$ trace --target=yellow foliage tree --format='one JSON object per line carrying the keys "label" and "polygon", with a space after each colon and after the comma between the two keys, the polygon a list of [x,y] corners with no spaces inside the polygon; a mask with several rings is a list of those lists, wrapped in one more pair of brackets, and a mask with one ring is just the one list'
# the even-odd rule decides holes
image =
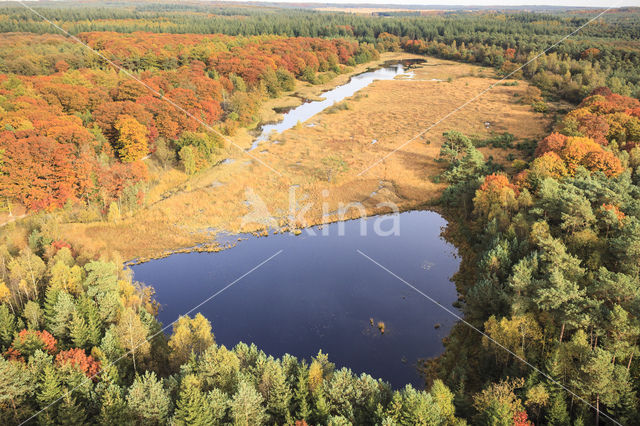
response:
{"label": "yellow foliage tree", "polygon": [[319,388],[320,388],[325,379],[333,373],[334,365],[328,361],[328,355],[324,354],[320,351],[310,364],[308,382],[309,390],[312,394]]}
{"label": "yellow foliage tree", "polygon": [[187,361],[192,354],[200,355],[208,348],[214,344],[214,337],[212,333],[211,324],[202,314],[199,313],[192,319],[187,316],[181,316],[173,326],[173,333],[168,343],[171,350],[170,357],[170,361],[174,367],[178,367]]}
{"label": "yellow foliage tree", "polygon": [[485,177],[484,182],[476,192],[473,202],[474,204],[474,213],[487,221],[497,219],[498,223],[503,225],[509,222],[510,213],[517,208],[517,188],[511,184],[506,176],[498,174],[492,174]]}
{"label": "yellow foliage tree", "polygon": [[146,134],[147,132],[145,126],[140,123],[132,116],[124,114],[119,116],[114,126],[118,133],[117,147],[118,154],[122,161],[129,162],[140,160],[148,153],[148,142]]}
{"label": "yellow foliage tree", "polygon": [[[485,322],[485,332],[489,337],[521,358],[526,359],[528,347],[539,345],[543,338],[541,329],[539,325],[531,314],[515,315],[510,318],[503,317],[499,320],[493,315]],[[510,354],[497,346],[485,336],[483,339],[483,346],[493,348],[497,360],[506,364],[511,356]]]}
{"label": "yellow foliage tree", "polygon": [[564,161],[554,152],[547,152],[542,155],[533,161],[531,169],[536,175],[542,178],[545,177],[551,177],[558,179],[567,175],[568,171]]}
{"label": "yellow foliage tree", "polygon": [[61,260],[58,260],[51,269],[51,274],[50,287],[62,289],[72,294],[77,295],[81,295],[82,268],[77,265],[69,266]]}
{"label": "yellow foliage tree", "polygon": [[10,303],[11,292],[7,285],[6,285],[4,281],[0,281],[0,303]]}
{"label": "yellow foliage tree", "polygon": [[149,330],[134,309],[126,308],[122,314],[116,326],[116,330],[121,346],[125,349],[126,353],[131,355],[133,363],[134,369],[137,373],[137,363],[148,358],[151,351],[151,345],[148,339]]}

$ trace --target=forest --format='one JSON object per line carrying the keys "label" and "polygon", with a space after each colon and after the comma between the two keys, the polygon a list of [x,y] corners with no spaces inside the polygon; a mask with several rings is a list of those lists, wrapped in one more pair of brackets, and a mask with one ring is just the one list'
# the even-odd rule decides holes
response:
{"label": "forest", "polygon": [[[225,22],[202,21],[200,8],[186,5],[183,13],[150,5],[139,5],[128,8],[46,8],[42,10],[108,59],[134,74],[141,84],[116,71],[105,60],[74,41],[56,33],[56,29],[24,8],[0,9],[0,31],[8,32],[0,42],[0,114],[3,130],[0,147],[5,150],[0,185],[0,193],[9,203],[17,201],[31,210],[62,206],[69,201],[91,202],[106,215],[110,204],[117,199],[119,209],[133,210],[144,201],[146,169],[136,161],[154,152],[165,163],[179,162],[181,168],[191,173],[216,162],[216,149],[224,145],[219,134],[232,135],[237,127],[255,125],[260,101],[292,89],[295,78],[315,83],[325,82],[354,65],[375,59],[380,52],[401,50],[496,67],[501,74],[530,79],[548,96],[579,102],[597,87],[607,86],[615,93],[628,96],[640,94],[638,31],[637,10],[613,15],[584,27],[576,38],[534,59],[539,50],[588,21],[585,17],[509,13],[497,18],[491,14],[376,19],[342,14],[331,14],[239,8],[207,9],[212,16]],[[34,182],[27,168],[16,167],[17,157],[46,169],[45,177]],[[148,90],[160,93],[202,121],[197,122]],[[203,24],[216,26],[216,32],[239,35],[182,34],[207,32]],[[172,24],[170,29],[157,28],[158,18]],[[46,150],[60,155],[37,157]],[[34,143],[17,143],[32,138]],[[213,126],[217,132],[202,126]]]}
{"label": "forest", "polygon": [[[589,424],[602,411],[608,416],[594,421],[633,424],[638,422],[638,361],[640,326],[638,319],[640,232],[638,201],[640,193],[639,99],[614,94],[608,88],[598,88],[563,118],[555,131],[537,143],[530,165],[511,177],[485,161],[467,136],[452,131],[440,154],[449,167],[444,176],[450,184],[441,202],[461,216],[453,232],[463,248],[463,265],[454,279],[464,299],[465,319],[484,331],[484,337],[462,324],[456,325],[447,342],[447,350],[437,365],[429,365],[431,377],[442,377],[454,389],[461,389],[458,407],[472,415],[475,402],[468,394],[491,380],[498,399],[495,413],[476,413],[478,424],[497,424],[490,416],[515,412],[523,403],[534,421],[549,424]],[[521,360],[543,367],[535,372]],[[596,408],[594,414],[577,396]],[[490,338],[509,350],[511,354],[493,343]]]}
{"label": "forest", "polygon": [[[583,27],[575,36],[540,56],[535,56],[594,17],[598,11],[522,12],[397,13],[384,18],[290,8],[180,4],[127,3],[125,7],[97,7],[89,3],[74,7],[57,2],[36,9],[105,57],[98,56],[23,7],[0,7],[0,195],[3,214],[24,208],[27,217],[0,230],[0,418],[6,424],[240,424],[529,425],[640,424],[640,97],[640,10],[618,9]],[[109,253],[97,259],[59,238],[55,216],[71,222],[106,222],[144,207],[150,186],[148,161],[166,171],[177,169],[190,176],[217,165],[237,129],[258,126],[260,105],[293,90],[297,83],[323,84],[384,53],[402,51],[494,67],[498,75],[531,81],[547,101],[570,105],[542,140],[516,146],[527,158],[508,169],[482,155],[478,139],[451,129],[437,159],[447,170],[437,178],[448,185],[437,204],[451,223],[445,233],[459,249],[463,263],[454,278],[466,323],[457,323],[445,341],[445,354],[424,364],[425,389],[393,389],[384,381],[337,366],[322,351],[310,360],[270,356],[249,342],[230,348],[217,344],[211,323],[200,314],[182,317],[168,328],[158,321],[153,287],[136,282],[124,261]],[[134,79],[110,65],[111,61],[134,75]],[[157,92],[189,114],[156,96]]]}
{"label": "forest", "polygon": [[[236,127],[254,124],[261,100],[291,90],[296,78],[314,82],[328,79],[347,70],[350,65],[370,60],[378,54],[373,48],[343,39],[289,38],[278,36],[241,37],[218,35],[209,36],[138,33],[131,35],[104,32],[80,34],[81,38],[90,46],[121,61],[121,66],[137,73],[137,81],[100,63],[101,58],[85,51],[77,57],[77,44],[57,35],[35,35],[13,34],[3,37],[1,50],[6,57],[14,57],[17,50],[33,49],[33,55],[20,55],[31,67],[0,75],[0,112],[2,163],[0,178],[0,194],[9,202],[19,202],[31,210],[51,209],[75,202],[95,204],[106,210],[115,199],[128,210],[143,202],[146,167],[140,160],[153,152],[166,161],[176,158],[189,174],[220,160],[215,156],[224,144],[221,134],[232,135]],[[153,95],[161,92],[165,100]]]}

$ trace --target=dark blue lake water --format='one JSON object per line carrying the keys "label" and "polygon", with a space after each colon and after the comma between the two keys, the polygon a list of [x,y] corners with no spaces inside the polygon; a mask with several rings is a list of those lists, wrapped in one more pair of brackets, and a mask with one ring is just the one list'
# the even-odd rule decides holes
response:
{"label": "dark blue lake water", "polygon": [[[155,288],[157,301],[162,305],[158,318],[165,324],[170,323],[280,250],[280,254],[197,309],[211,321],[217,343],[232,347],[239,342],[252,342],[268,354],[278,357],[286,353],[308,360],[322,349],[338,367],[346,366],[358,373],[365,372],[388,381],[396,389],[410,383],[421,388],[423,383],[415,367],[418,360],[439,355],[443,350],[442,339],[448,335],[455,318],[359,254],[360,250],[448,308],[458,299],[455,288],[449,279],[459,268],[455,248],[440,237],[441,229],[447,222],[437,213],[426,211],[400,213],[398,235],[382,236],[373,232],[376,219],[384,232],[392,228],[389,215],[366,220],[366,236],[361,234],[361,219],[331,224],[322,232],[312,227],[317,236],[284,234],[249,238],[222,252],[177,254],[131,267],[136,279]],[[384,335],[370,323],[370,319],[386,323]]]}

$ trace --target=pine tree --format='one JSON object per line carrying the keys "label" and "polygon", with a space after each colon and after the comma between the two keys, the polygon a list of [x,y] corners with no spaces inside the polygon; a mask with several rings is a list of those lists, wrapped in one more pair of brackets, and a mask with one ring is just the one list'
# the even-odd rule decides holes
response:
{"label": "pine tree", "polygon": [[103,325],[99,313],[98,308],[93,300],[84,297],[80,306],[86,321],[88,341],[88,344],[92,346],[99,346],[102,335],[102,329]]}
{"label": "pine tree", "polygon": [[313,394],[315,405],[312,418],[313,416],[314,423],[322,424],[326,422],[329,416],[330,412],[330,406],[325,396],[324,391],[322,388],[316,390]]}
{"label": "pine tree", "polygon": [[403,408],[403,398],[401,392],[394,392],[391,400],[387,407],[385,414],[385,418],[392,424],[398,423],[401,417]]}
{"label": "pine tree", "polygon": [[5,360],[4,357],[0,357],[0,418],[8,419],[11,418],[18,420],[22,411],[28,411],[32,408],[28,402],[28,399],[33,392],[33,378],[25,366],[19,362],[13,362]]}
{"label": "pine tree", "polygon": [[291,399],[291,392],[286,382],[286,378],[282,369],[279,363],[273,360],[269,360],[263,372],[259,386],[260,391],[265,399],[267,408],[267,412],[271,417],[271,421],[280,424],[287,424],[291,423],[291,416],[289,411],[289,407]]}
{"label": "pine tree", "polygon": [[47,329],[51,329],[55,322],[56,311],[55,308],[58,300],[58,296],[61,291],[60,289],[51,286],[47,288],[45,295],[44,308],[44,313],[45,325]]}
{"label": "pine tree", "polygon": [[177,426],[187,425],[207,426],[214,423],[214,417],[208,406],[206,397],[197,386],[194,381],[198,380],[192,376],[188,376],[183,380],[188,382],[183,385],[183,389],[180,393],[176,406],[174,421]]}
{"label": "pine tree", "polygon": [[208,388],[217,388],[231,395],[237,390],[238,374],[240,370],[240,361],[235,351],[231,351],[223,346],[217,346],[214,344],[209,347],[199,359],[198,368],[198,375],[203,378],[204,385]]}
{"label": "pine tree", "polygon": [[71,394],[70,392],[65,392],[63,397],[59,403],[58,414],[58,419],[62,424],[72,426],[80,426],[85,424],[86,416],[84,408],[76,402],[75,398]]}
{"label": "pine tree", "polygon": [[61,381],[57,371],[52,365],[46,365],[41,375],[41,381],[36,399],[43,408],[55,401],[62,395],[61,386]]}
{"label": "pine tree", "polygon": [[234,425],[239,426],[248,426],[258,424],[262,424],[266,419],[265,409],[262,405],[263,399],[259,392],[257,392],[251,384],[244,380],[242,380],[239,385],[238,389],[231,402],[231,411]]}
{"label": "pine tree", "polygon": [[85,320],[81,314],[76,311],[73,313],[73,317],[71,323],[70,332],[70,336],[72,340],[75,347],[82,348],[87,348],[89,342],[90,336],[90,332]]}
{"label": "pine tree", "polygon": [[295,420],[310,420],[309,390],[308,379],[308,370],[303,360],[303,362],[298,369],[296,387],[294,392],[295,414]]}
{"label": "pine tree", "polygon": [[169,413],[171,402],[170,396],[164,388],[162,383],[157,377],[155,373],[147,371],[143,376],[137,376],[129,390],[127,397],[127,402],[134,415],[142,422],[152,422],[161,423],[165,421]]}
{"label": "pine tree", "polygon": [[451,391],[440,379],[434,381],[429,393],[433,402],[429,408],[430,418],[433,423],[443,424],[450,423],[454,423],[455,417],[454,395]]}
{"label": "pine tree", "polygon": [[63,340],[69,335],[74,312],[76,310],[74,298],[69,294],[63,291],[58,294],[56,305],[54,307],[54,312],[51,329],[52,334],[59,340]]}
{"label": "pine tree", "polygon": [[16,321],[15,316],[11,313],[6,305],[2,304],[0,307],[0,349],[4,352],[10,345],[14,335],[16,331]]}
{"label": "pine tree", "polygon": [[570,419],[567,410],[566,402],[564,397],[560,392],[556,392],[551,398],[551,402],[546,418],[547,423],[551,426],[566,426],[570,425]]}
{"label": "pine tree", "polygon": [[[97,421],[99,425],[128,424],[132,420],[129,411],[129,409],[125,400],[122,395],[122,391],[119,386],[113,384],[109,384],[101,395],[100,404],[100,412]],[[106,375],[101,374],[101,378]]]}
{"label": "pine tree", "polygon": [[206,394],[206,399],[207,407],[213,418],[213,425],[219,425],[228,424],[227,417],[227,412],[230,405],[230,401],[228,395],[220,389],[214,389]]}
{"label": "pine tree", "polygon": [[56,403],[62,395],[61,381],[55,368],[51,365],[46,365],[41,375],[41,382],[36,397],[41,410],[45,410],[39,415],[39,422],[46,425],[53,424],[57,416],[58,407]]}

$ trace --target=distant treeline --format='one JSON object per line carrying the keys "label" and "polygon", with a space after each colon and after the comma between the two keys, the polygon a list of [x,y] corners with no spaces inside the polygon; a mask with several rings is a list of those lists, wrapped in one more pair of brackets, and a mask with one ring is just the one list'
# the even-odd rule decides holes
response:
{"label": "distant treeline", "polygon": [[[514,64],[522,64],[585,24],[600,11],[574,11],[547,13],[517,12],[502,13],[490,12],[455,12],[422,16],[412,15],[379,17],[288,8],[237,6],[220,7],[204,5],[128,4],[117,7],[75,7],[71,9],[57,6],[42,7],[37,10],[72,34],[96,31],[134,32],[141,31],[176,33],[247,35],[275,34],[299,37],[350,38],[369,43],[377,43],[381,35],[389,34],[400,38],[401,46],[410,50],[448,58],[494,66],[506,71],[518,68]],[[525,77],[536,77],[539,87],[577,103],[596,87],[606,85],[617,93],[638,97],[640,93],[640,74],[636,72],[640,64],[640,11],[636,9],[623,9],[609,12],[588,25],[526,68]],[[24,7],[0,7],[0,32],[54,33],[58,30]],[[419,43],[406,45],[413,40]]]}

